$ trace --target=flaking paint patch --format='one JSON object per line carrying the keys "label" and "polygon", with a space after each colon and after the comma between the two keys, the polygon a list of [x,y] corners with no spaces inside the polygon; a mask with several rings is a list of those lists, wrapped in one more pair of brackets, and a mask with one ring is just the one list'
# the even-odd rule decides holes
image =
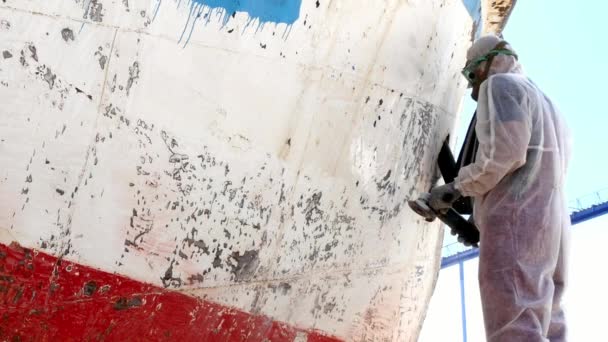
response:
{"label": "flaking paint patch", "polygon": [[113,308],[118,311],[141,307],[143,304],[142,298],[138,296],[133,296],[135,297],[129,298],[121,297],[114,303]]}
{"label": "flaking paint patch", "polygon": [[85,11],[83,17],[83,19],[89,19],[96,22],[102,22],[103,20],[103,3],[99,0],[86,0],[84,4],[85,6]]}
{"label": "flaking paint patch", "polygon": [[135,61],[129,68],[129,77],[127,81],[126,90],[127,95],[129,95],[132,87],[135,81],[136,82],[139,78],[140,69],[139,66],[139,62]]}
{"label": "flaking paint patch", "polygon": [[96,50],[94,56],[98,58],[99,65],[101,69],[101,70],[105,70],[106,65],[108,58],[108,57],[103,51],[103,47],[99,46],[97,52]]}
{"label": "flaking paint patch", "polygon": [[97,282],[93,281],[87,281],[83,287],[83,294],[88,297],[94,295],[98,288],[98,286]]}
{"label": "flaking paint patch", "polygon": [[57,76],[53,73],[52,73],[51,69],[47,67],[46,70],[45,74],[43,75],[43,79],[48,83],[49,87],[49,89],[53,89]]}
{"label": "flaking paint patch", "polygon": [[[129,180],[133,202],[125,201],[127,212],[133,209],[132,226],[127,219],[121,223],[131,235],[125,240],[125,253],[150,253],[150,258],[168,258],[162,270],[156,262],[150,266],[156,280],[168,274],[167,265],[171,263],[168,280],[175,280],[168,286],[179,288],[209,280],[209,286],[215,286],[223,271],[232,272],[239,264],[233,256],[241,257],[251,250],[258,250],[258,259],[267,260],[263,246],[274,248],[278,242],[272,232],[278,224],[271,219],[273,211],[285,219],[284,231],[292,229],[302,233],[302,239],[295,239],[294,255],[329,268],[343,266],[337,256],[341,254],[342,242],[348,246],[349,253],[357,258],[358,244],[350,244],[349,235],[363,229],[372,230],[379,229],[376,225],[365,226],[367,215],[373,223],[379,218],[389,218],[395,207],[390,189],[396,189],[402,181],[403,169],[382,167],[375,171],[369,182],[362,182],[362,205],[355,198],[335,196],[344,184],[335,184],[335,192],[331,187],[318,184],[319,179],[306,178],[305,171],[301,178],[302,189],[295,189],[274,171],[250,170],[243,174],[244,166],[224,157],[224,151],[208,146],[204,138],[193,149],[191,138],[163,128],[154,127],[155,121],[146,119],[149,113],[135,111],[127,105],[111,105],[102,115],[115,123],[108,132],[101,132],[95,139],[96,149],[91,150],[91,163],[84,177],[90,181],[100,173],[97,164],[103,169],[115,167],[109,160],[116,157],[97,153],[115,135],[123,145],[141,152],[135,160],[124,160],[138,175]],[[321,293],[315,304],[315,317],[321,317],[340,308],[325,291],[310,287],[311,296]],[[255,185],[262,183],[266,192],[281,191],[272,200],[256,198]],[[62,187],[62,200],[73,197],[72,187]],[[85,194],[99,196],[104,190],[89,188]],[[156,248],[160,239],[169,246],[167,252]],[[269,155],[267,170],[278,170]],[[257,230],[267,233],[268,241],[255,235]],[[210,270],[210,261],[216,257],[218,269]],[[260,158],[249,164],[252,169],[262,165]],[[155,209],[166,213],[171,211],[170,218],[165,220]],[[120,70],[122,81],[128,66],[123,64]],[[418,137],[420,125],[413,125],[415,132],[412,136]],[[187,266],[190,262],[198,267],[193,273]],[[418,114],[407,113],[406,123]],[[38,62],[28,53],[28,62],[34,64]],[[275,186],[271,184],[264,176],[273,176]],[[382,128],[384,120],[378,118],[378,129]],[[202,222],[200,232],[191,230]],[[33,176],[37,182],[42,178],[39,173]],[[45,53],[41,50],[40,61],[44,62]],[[376,97],[372,104],[383,102]],[[289,258],[291,253],[287,252],[282,257]],[[309,261],[295,263],[297,267]],[[283,205],[276,209],[276,201]],[[163,143],[167,145],[167,151],[162,148]],[[340,207],[347,208],[337,214]],[[392,103],[386,97],[384,103]],[[102,121],[103,128],[107,122]]]}
{"label": "flaking paint patch", "polygon": [[69,28],[65,28],[61,30],[61,35],[63,39],[65,42],[74,41],[74,32]]}
{"label": "flaking paint patch", "polygon": [[[285,203],[277,208],[275,204],[265,202],[248,195],[247,182],[251,177],[246,177],[239,180],[230,176],[231,172],[226,163],[207,151],[194,157],[183,152],[179,140],[164,130],[159,133],[154,126],[140,119],[137,120],[136,126],[119,116],[120,110],[113,106],[107,106],[104,117],[113,120],[121,127],[129,128],[139,138],[139,146],[143,147],[140,165],[136,167],[137,174],[144,177],[138,184],[145,184],[144,189],[132,183],[139,207],[133,209],[125,243],[126,250],[141,250],[150,245],[147,237],[156,235],[163,224],[154,219],[154,212],[165,212],[164,216],[172,212],[170,226],[179,226],[187,232],[183,237],[176,236],[175,257],[170,257],[171,265],[161,277],[165,286],[178,288],[196,279],[216,277],[226,270],[240,279],[254,275],[258,262],[253,251],[239,249],[251,242],[257,248],[272,243],[267,234],[268,221],[273,210],[288,210],[280,216],[290,215],[291,204]],[[317,245],[309,251],[306,259],[316,262],[317,258],[327,261],[338,256],[334,250],[339,247],[340,236],[353,238],[351,231],[356,224],[354,217],[342,213],[334,218],[326,214],[322,208],[322,192],[311,189],[311,193],[297,202],[304,222],[314,226],[313,233],[315,239],[309,241]],[[162,159],[151,146],[160,140],[166,149],[167,165],[173,166],[159,175],[154,169]],[[144,194],[147,187],[164,189],[173,182],[175,188],[174,193],[180,195],[172,200],[168,194],[151,198]],[[200,236],[200,228],[220,224],[223,239]],[[183,263],[209,266],[184,274],[182,268],[177,266]],[[281,197],[281,192],[293,192],[280,182],[275,185],[277,198]],[[228,179],[216,186],[212,175],[217,174]],[[197,197],[201,190],[209,196],[210,202]],[[167,198],[166,204],[159,207],[154,203],[161,198]],[[226,204],[237,210],[235,219],[227,220],[235,216],[235,212],[228,211]],[[258,174],[260,178],[279,178],[278,176]],[[355,253],[357,249],[354,245],[349,247],[350,253]],[[102,144],[106,140],[101,134],[98,143]],[[258,241],[253,238],[261,233],[262,238]],[[330,209],[336,205],[329,202]],[[264,164],[260,169],[269,169]],[[321,224],[321,220],[332,222]],[[121,266],[123,262],[119,261],[117,265]]]}
{"label": "flaking paint patch", "polygon": [[[77,88],[72,84],[67,82],[59,77],[53,70],[39,55],[38,49],[32,42],[27,42],[19,53],[19,62],[24,71],[39,80],[46,83],[48,86],[48,93],[42,98],[53,107],[63,110],[65,103],[68,98],[69,94],[74,92]],[[44,51],[46,54],[48,51]]]}
{"label": "flaking paint patch", "polygon": [[0,30],[7,31],[11,29],[11,24],[8,20],[4,19],[0,19]]}
{"label": "flaking paint patch", "polygon": [[237,282],[245,281],[251,278],[255,273],[260,263],[258,255],[258,251],[254,250],[248,250],[250,251],[245,251],[242,255],[238,252],[234,252],[231,257],[236,261],[231,266],[234,275]]}

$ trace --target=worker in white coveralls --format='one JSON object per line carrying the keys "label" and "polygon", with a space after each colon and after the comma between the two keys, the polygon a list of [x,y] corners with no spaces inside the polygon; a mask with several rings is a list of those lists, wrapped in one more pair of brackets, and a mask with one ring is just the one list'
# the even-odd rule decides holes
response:
{"label": "worker in white coveralls", "polygon": [[487,341],[566,341],[566,326],[561,300],[566,280],[567,232],[570,222],[566,208],[564,185],[569,156],[569,134],[563,119],[553,103],[524,73],[511,46],[496,36],[489,35],[478,39],[467,52],[467,63],[463,73],[472,87],[472,98],[477,101],[477,122],[475,127],[479,145],[475,161],[460,170],[454,182],[433,188],[430,193],[429,204],[436,211],[447,210],[460,195],[474,197],[474,221],[480,232],[479,281]]}

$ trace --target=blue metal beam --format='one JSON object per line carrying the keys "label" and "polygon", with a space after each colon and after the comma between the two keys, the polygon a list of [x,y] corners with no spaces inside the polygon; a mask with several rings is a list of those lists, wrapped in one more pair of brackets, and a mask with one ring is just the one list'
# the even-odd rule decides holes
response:
{"label": "blue metal beam", "polygon": [[[608,202],[605,202],[598,204],[591,207],[571,214],[570,218],[571,220],[571,224],[574,225],[608,213]],[[474,248],[453,255],[451,256],[442,258],[441,265],[442,269],[456,264],[462,261],[462,262],[479,257],[479,248]]]}
{"label": "blue metal beam", "polygon": [[460,286],[461,302],[462,327],[463,337],[463,342],[467,342],[467,332],[466,309],[465,291],[464,280],[464,261],[461,260],[459,263]]}
{"label": "blue metal beam", "polygon": [[591,207],[571,214],[571,219],[572,225],[574,225],[608,213],[608,202],[604,202],[599,204],[598,204]]}
{"label": "blue metal beam", "polygon": [[442,258],[441,265],[442,269],[468,260],[478,257],[479,253],[479,248],[474,248],[461,252],[460,252],[451,256]]}

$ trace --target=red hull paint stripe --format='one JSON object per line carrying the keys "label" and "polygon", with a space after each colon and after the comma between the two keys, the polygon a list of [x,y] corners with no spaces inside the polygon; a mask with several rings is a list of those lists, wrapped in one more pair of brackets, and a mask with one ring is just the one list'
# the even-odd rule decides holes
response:
{"label": "red hull paint stripe", "polygon": [[0,340],[5,341],[219,341],[292,341],[298,336],[305,336],[309,342],[336,342],[340,340],[315,331],[302,330],[261,315],[256,315],[196,298],[60,259],[45,253],[21,247],[14,243],[9,246],[0,244]]}

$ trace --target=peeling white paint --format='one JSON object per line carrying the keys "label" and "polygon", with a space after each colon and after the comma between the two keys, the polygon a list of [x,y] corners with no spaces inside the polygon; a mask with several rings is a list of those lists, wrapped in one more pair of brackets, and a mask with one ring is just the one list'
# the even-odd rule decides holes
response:
{"label": "peeling white paint", "polygon": [[349,340],[416,340],[436,276],[441,233],[438,224],[427,225],[404,207],[405,201],[432,184],[438,146],[452,126],[465,85],[459,74],[471,34],[471,19],[460,1],[320,1],[305,1],[287,37],[281,25],[266,25],[257,31],[244,29],[249,18],[240,12],[226,23],[212,20],[194,29],[187,44],[179,41],[189,9],[165,0],[154,17],[157,1],[8,1],[0,6],[0,48],[13,56],[0,60],[0,76],[3,119],[0,125],[0,243],[15,241],[78,262],[308,328],[321,330]]}

